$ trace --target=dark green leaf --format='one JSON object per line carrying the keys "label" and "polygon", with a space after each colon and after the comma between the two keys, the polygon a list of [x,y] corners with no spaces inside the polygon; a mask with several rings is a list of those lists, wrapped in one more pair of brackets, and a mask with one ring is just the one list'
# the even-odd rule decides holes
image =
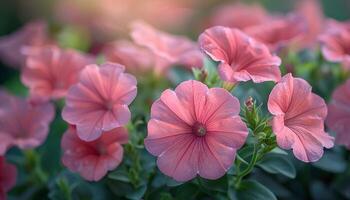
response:
{"label": "dark green leaf", "polygon": [[290,178],[295,178],[296,174],[296,171],[294,166],[291,161],[290,162],[287,158],[280,155],[272,154],[267,154],[261,161],[258,165],[259,166],[264,170],[269,173],[276,174],[281,174],[286,176]]}
{"label": "dark green leaf", "polygon": [[238,200],[277,200],[276,196],[267,188],[263,185],[256,181],[248,180],[242,182],[240,187],[237,192],[237,194]]}

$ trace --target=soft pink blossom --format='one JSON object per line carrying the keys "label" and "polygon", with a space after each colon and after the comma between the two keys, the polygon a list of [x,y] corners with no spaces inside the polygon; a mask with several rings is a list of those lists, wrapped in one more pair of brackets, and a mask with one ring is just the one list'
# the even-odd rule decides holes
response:
{"label": "soft pink blossom", "polygon": [[141,22],[135,22],[132,26],[132,30],[131,35],[136,44],[146,47],[152,51],[156,57],[156,67],[156,72],[162,73],[168,69],[172,65],[177,65],[175,64],[183,65],[189,68],[196,67],[202,67],[203,63],[203,56],[199,49],[196,43],[182,36],[171,35],[167,33],[157,30],[151,26],[145,23]]}
{"label": "soft pink blossom", "polygon": [[57,99],[65,96],[69,87],[77,82],[80,71],[87,65],[93,63],[93,59],[83,54],[73,50],[63,50],[56,47],[45,47],[33,50],[37,52],[28,55],[25,66],[22,71],[21,76],[22,83],[30,89],[31,96],[39,96],[46,99]]}
{"label": "soft pink blossom", "polygon": [[25,60],[25,56],[21,53],[21,49],[26,46],[42,46],[48,44],[49,40],[47,34],[47,28],[45,23],[40,21],[35,21],[37,22],[32,22],[27,24],[16,32],[9,35],[0,38],[0,59],[8,65],[15,68],[21,68],[23,65]]}
{"label": "soft pink blossom", "polygon": [[276,135],[277,143],[282,149],[293,149],[293,152],[296,158],[305,162],[314,162],[320,159],[323,154],[323,147],[330,148],[334,146],[334,138],[328,135],[324,130],[324,123],[327,113],[327,107],[323,99],[311,91],[311,87],[305,80],[298,78],[293,78],[291,74],[286,74],[281,80],[273,89],[270,94],[268,101],[268,110],[273,115],[272,124],[273,131]]}
{"label": "soft pink blossom", "polygon": [[349,79],[346,83],[338,87],[333,94],[331,103],[329,103],[328,108],[329,112],[327,118],[326,123],[329,128],[336,133],[336,143],[344,145],[349,149],[350,149],[350,133],[349,131],[350,125],[350,81]]}
{"label": "soft pink blossom", "polygon": [[317,42],[317,39],[320,33],[324,30],[325,22],[322,7],[320,4],[319,0],[302,0],[297,4],[296,13],[304,18],[307,26],[305,33],[300,39],[301,40],[297,42],[299,47],[314,47]]}
{"label": "soft pink blossom", "polygon": [[0,199],[2,200],[6,200],[6,194],[10,189],[14,187],[16,183],[17,171],[16,166],[12,164],[6,162],[6,161],[4,156],[0,156]]}
{"label": "soft pink blossom", "polygon": [[237,28],[243,30],[248,27],[258,25],[264,23],[269,18],[264,8],[257,4],[249,5],[244,4],[240,3],[233,3],[235,4],[229,3],[231,4],[226,4],[214,9],[214,13],[210,20],[210,24],[214,26],[224,26],[232,28]]}
{"label": "soft pink blossom", "polygon": [[54,108],[52,104],[46,103],[34,105],[25,99],[13,96],[2,90],[0,93],[0,155],[4,155],[7,150],[8,149],[13,146],[17,146],[21,149],[30,149],[35,148],[41,145],[45,140],[48,134],[49,130],[49,126],[54,117]]}
{"label": "soft pink blossom", "polygon": [[253,37],[257,40],[267,45],[272,52],[278,52],[280,49],[290,45],[293,45],[303,37],[306,31],[306,23],[304,18],[299,16],[293,15],[289,15],[285,17],[276,16],[268,21],[262,24],[245,29],[245,32],[249,35]]}
{"label": "soft pink blossom", "polygon": [[62,116],[64,120],[71,124],[76,125],[78,135],[82,140],[89,141],[95,140],[101,136],[103,132],[112,130],[112,129],[126,125],[130,119],[131,114],[128,107],[135,97],[137,92],[136,83],[136,79],[131,75],[124,72],[124,66],[114,63],[107,63],[100,66],[94,65],[87,65],[80,75],[79,82],[71,87],[68,92],[66,98],[66,104],[62,112]]}
{"label": "soft pink blossom", "polygon": [[281,62],[280,58],[270,53],[268,48],[263,44],[255,40],[239,30],[220,26],[216,26],[208,29],[199,36],[199,43],[202,49],[214,60],[220,62],[218,68],[221,79],[225,81],[231,82],[246,81],[251,80],[257,83],[267,81],[277,81],[281,78],[279,66]]}
{"label": "soft pink blossom", "polygon": [[121,144],[127,143],[128,139],[128,134],[126,128],[117,128],[103,133],[101,137],[96,140],[89,142],[84,141],[80,139],[77,135],[76,128],[71,125],[63,135],[61,143],[61,147],[63,151],[62,161],[64,165],[72,171],[78,173],[87,180],[92,181],[98,181],[106,175],[108,171],[115,169],[121,162],[123,157],[123,149]]}
{"label": "soft pink blossom", "polygon": [[162,172],[178,181],[186,181],[192,179],[198,174],[202,177],[208,179],[217,179],[225,174],[226,171],[232,166],[237,149],[242,147],[248,134],[247,128],[239,116],[240,108],[238,99],[222,88],[210,88],[198,81],[191,80],[183,82],[175,88],[175,92],[169,89],[164,91],[159,99],[153,103],[151,110],[151,118],[148,124],[148,135],[144,142],[147,150],[153,155],[158,156],[157,163],[158,167]]}
{"label": "soft pink blossom", "polygon": [[322,53],[326,60],[333,62],[341,63],[345,71],[346,70],[350,70],[350,28],[349,24],[344,23],[343,25],[339,23],[332,23],[329,25],[331,29],[330,29],[323,34],[319,38],[321,43]]}
{"label": "soft pink blossom", "polygon": [[102,51],[107,61],[119,63],[125,66],[127,71],[132,72],[130,73],[136,74],[150,70],[154,63],[154,54],[147,49],[139,46],[131,42],[124,40],[120,40],[113,42],[106,45],[105,46]]}

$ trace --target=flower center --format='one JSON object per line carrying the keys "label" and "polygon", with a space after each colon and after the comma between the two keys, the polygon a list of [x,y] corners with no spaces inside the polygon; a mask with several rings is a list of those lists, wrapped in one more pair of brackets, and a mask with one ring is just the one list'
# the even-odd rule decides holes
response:
{"label": "flower center", "polygon": [[192,130],[192,131],[195,135],[199,136],[203,136],[206,135],[207,129],[206,131],[206,127],[201,123],[197,122],[193,125]]}
{"label": "flower center", "polygon": [[105,104],[106,111],[107,110],[112,110],[113,108],[113,102],[111,101],[107,101]]}

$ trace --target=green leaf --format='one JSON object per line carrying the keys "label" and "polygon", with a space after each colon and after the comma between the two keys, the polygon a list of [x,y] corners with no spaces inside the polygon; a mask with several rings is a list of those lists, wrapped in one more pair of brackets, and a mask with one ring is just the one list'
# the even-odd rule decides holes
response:
{"label": "green leaf", "polygon": [[319,161],[312,164],[314,166],[325,171],[333,173],[341,173],[345,171],[346,169],[347,164],[343,157],[340,156],[340,155],[333,151],[326,151],[322,158]]}
{"label": "green leaf", "polygon": [[127,194],[126,197],[129,199],[134,200],[138,200],[142,199],[142,198],[145,193],[147,189],[147,185],[145,185],[147,184],[143,185],[137,188],[132,192]]}
{"label": "green leaf", "polygon": [[129,174],[125,171],[117,170],[119,171],[114,171],[108,174],[108,178],[115,180],[116,180],[124,182],[130,182],[128,175]]}
{"label": "green leaf", "polygon": [[198,177],[198,179],[199,185],[209,191],[214,191],[226,193],[228,188],[228,180],[227,176],[223,176],[222,178],[215,180],[209,180]]}
{"label": "green leaf", "polygon": [[284,150],[278,147],[275,147],[270,153],[278,154],[283,155],[288,155],[288,153]]}
{"label": "green leaf", "polygon": [[265,171],[269,173],[276,174],[281,174],[286,176],[287,177],[291,178],[295,178],[296,174],[296,170],[294,166],[291,161],[290,162],[287,158],[280,155],[272,154],[267,154],[261,161],[258,165],[259,166]]}
{"label": "green leaf", "polygon": [[256,181],[251,180],[247,180],[242,182],[240,187],[237,192],[237,196],[239,200],[277,200],[276,196],[267,188],[263,185]]}

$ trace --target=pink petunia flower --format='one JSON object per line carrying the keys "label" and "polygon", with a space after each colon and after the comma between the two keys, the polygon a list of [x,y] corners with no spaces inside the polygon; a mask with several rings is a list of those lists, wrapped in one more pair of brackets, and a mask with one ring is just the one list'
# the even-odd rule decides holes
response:
{"label": "pink petunia flower", "polygon": [[65,96],[69,87],[77,82],[80,71],[87,65],[94,62],[92,58],[73,50],[63,50],[53,46],[51,47],[47,47],[36,49],[34,49],[35,53],[29,55],[27,58],[26,64],[21,74],[21,79],[23,84],[30,88],[30,96],[38,96],[47,99],[57,99]]}
{"label": "pink petunia flower", "polygon": [[350,28],[349,24],[344,23],[343,25],[339,23],[331,23],[329,26],[332,28],[324,33],[319,38],[321,43],[322,53],[326,60],[333,62],[341,63],[344,70],[350,70]]}
{"label": "pink petunia flower", "polygon": [[235,4],[230,3],[230,4],[220,6],[214,10],[214,14],[211,18],[210,23],[213,26],[224,26],[232,28],[237,28],[243,30],[248,27],[258,25],[264,23],[269,17],[264,8],[257,4],[251,5],[247,5],[240,3],[233,3]]}
{"label": "pink petunia flower", "polygon": [[276,16],[275,18],[270,20],[265,23],[245,29],[245,33],[251,36],[257,40],[267,45],[272,52],[278,52],[280,49],[290,45],[293,45],[302,38],[303,38],[306,31],[307,26],[304,18],[299,16],[293,15],[289,15],[285,17],[280,17]]}
{"label": "pink petunia flower", "polygon": [[277,144],[284,149],[292,149],[295,156],[300,160],[306,162],[314,162],[320,159],[323,154],[323,147],[330,148],[334,146],[334,138],[328,135],[324,130],[324,123],[327,113],[327,107],[323,99],[312,92],[311,87],[305,80],[298,78],[293,78],[291,74],[286,74],[281,80],[273,89],[270,94],[268,101],[268,110],[273,116],[272,123],[272,127],[277,139]]}
{"label": "pink petunia flower", "polygon": [[186,181],[192,179],[198,174],[202,177],[208,179],[216,179],[224,175],[227,170],[232,166],[237,149],[241,148],[245,141],[248,134],[247,128],[239,116],[240,108],[239,101],[227,91],[221,88],[210,88],[198,81],[191,80],[183,82],[176,87],[175,91],[169,90],[165,90],[159,99],[153,103],[151,110],[151,118],[148,124],[148,137],[144,140],[146,149],[153,155],[158,156],[157,163],[158,167],[162,172],[178,181]]}
{"label": "pink petunia flower", "polygon": [[112,129],[126,125],[130,119],[131,114],[129,110],[128,106],[136,96],[137,91],[136,84],[136,79],[131,75],[124,72],[124,66],[114,63],[107,63],[100,66],[94,65],[88,65],[81,73],[79,82],[71,87],[68,92],[66,98],[66,104],[62,112],[62,116],[64,120],[71,124],[76,125],[77,129],[77,133],[80,138],[85,141],[91,141],[100,137],[103,132],[112,130]]}
{"label": "pink petunia flower", "polygon": [[124,144],[128,142],[128,134],[126,128],[119,128],[113,129],[107,132],[104,132],[102,136],[96,140],[89,142],[84,141],[80,139],[77,135],[76,128],[72,126],[64,133],[62,138],[61,145],[63,152],[62,161],[64,165],[72,171],[80,174],[84,178],[89,181],[98,181],[106,175],[108,171],[115,169],[121,162],[123,157],[123,149],[121,144]]}
{"label": "pink petunia flower", "polygon": [[19,147],[21,149],[30,149],[35,148],[41,145],[45,140],[48,134],[49,130],[49,126],[54,117],[54,108],[52,104],[48,103],[34,105],[24,99],[17,97],[11,95],[4,91],[0,91],[0,155],[4,155],[8,148],[15,146]]}
{"label": "pink petunia flower", "polygon": [[322,7],[320,4],[319,0],[302,0],[304,1],[299,1],[298,5],[297,3],[296,13],[304,18],[307,26],[307,28],[300,41],[297,42],[299,46],[303,48],[306,47],[308,48],[313,47],[317,44],[317,38],[322,31],[323,31],[325,23]]}
{"label": "pink petunia flower", "polygon": [[6,200],[6,194],[10,189],[14,187],[16,183],[17,171],[16,166],[12,164],[6,162],[6,161],[4,156],[0,156],[0,199],[2,200]]}
{"label": "pink petunia flower", "polygon": [[131,42],[124,40],[119,40],[112,43],[105,45],[102,51],[104,56],[105,56],[107,61],[119,63],[125,66],[127,71],[131,73],[136,74],[150,70],[150,68],[154,63],[154,56],[148,49],[138,46]]}
{"label": "pink petunia flower", "polygon": [[199,43],[202,49],[214,60],[220,62],[219,67],[218,65],[219,74],[222,80],[230,82],[246,81],[251,80],[254,82],[258,83],[266,81],[278,81],[281,76],[279,66],[281,62],[280,58],[271,54],[266,46],[261,43],[256,41],[237,29],[234,29],[218,26],[207,29],[207,30],[199,36]]}
{"label": "pink petunia flower", "polygon": [[180,36],[171,35],[167,33],[159,31],[147,24],[142,22],[135,22],[132,26],[132,30],[131,35],[136,44],[146,47],[156,56],[155,61],[156,62],[155,71],[158,73],[162,73],[166,71],[171,65],[177,65],[175,64],[183,65],[189,68],[194,67],[202,67],[203,63],[203,56],[198,47],[197,44],[184,37]]}
{"label": "pink petunia flower", "polygon": [[0,38],[0,59],[8,65],[15,68],[21,68],[24,64],[25,60],[25,56],[21,52],[22,47],[29,46],[42,46],[48,44],[49,40],[47,34],[47,30],[46,23],[39,21],[29,23],[22,28],[16,32],[10,35],[6,36]]}
{"label": "pink petunia flower", "polygon": [[350,101],[349,103],[350,95],[350,81],[349,79],[346,83],[338,87],[335,91],[332,96],[332,100],[328,107],[329,112],[327,117],[326,124],[328,127],[336,133],[336,143],[338,144],[345,145],[349,150],[350,148],[350,136],[349,132],[350,124]]}

